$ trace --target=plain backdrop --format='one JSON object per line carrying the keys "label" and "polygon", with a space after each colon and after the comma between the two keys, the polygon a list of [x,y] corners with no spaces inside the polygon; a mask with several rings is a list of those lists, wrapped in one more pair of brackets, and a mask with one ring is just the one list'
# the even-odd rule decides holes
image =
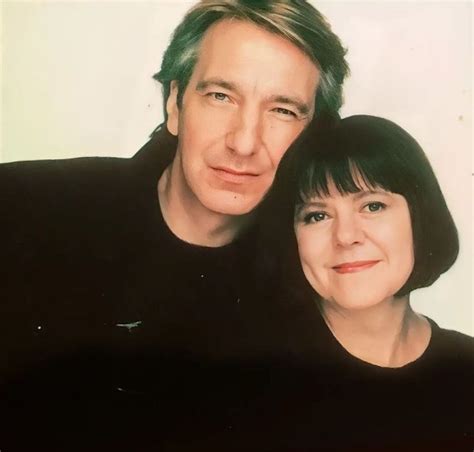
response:
{"label": "plain backdrop", "polygon": [[[129,157],[136,152],[162,118],[161,86],[150,77],[159,69],[163,52],[175,27],[192,2],[184,1],[32,1],[4,0],[1,4],[1,73],[0,161],[10,161],[95,155]],[[393,120],[409,131],[420,143],[430,158],[458,227],[461,241],[461,252],[455,266],[430,288],[416,291],[412,297],[415,309],[430,316],[443,327],[473,334],[472,289],[472,153],[472,6],[470,2],[446,1],[431,2],[421,1],[332,1],[312,2],[328,19],[346,47],[352,74],[345,86],[345,103],[342,116],[359,113],[375,114]]]}

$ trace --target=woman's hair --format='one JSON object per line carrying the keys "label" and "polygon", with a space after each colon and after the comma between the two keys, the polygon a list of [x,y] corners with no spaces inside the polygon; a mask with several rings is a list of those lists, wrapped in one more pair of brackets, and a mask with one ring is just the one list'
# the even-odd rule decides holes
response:
{"label": "woman's hair", "polygon": [[[160,71],[154,75],[155,79],[162,83],[164,104],[169,97],[171,81],[176,80],[178,87],[178,105],[180,105],[185,90],[190,79],[199,56],[200,45],[207,30],[215,23],[227,19],[248,21],[290,41],[303,51],[317,65],[321,72],[319,88],[317,92],[316,115],[334,115],[342,105],[342,84],[349,71],[347,63],[344,58],[346,51],[326,20],[311,4],[304,0],[202,0],[188,12],[173,34],[171,41],[164,55]],[[165,110],[165,120],[167,115]]]}
{"label": "woman's hair", "polygon": [[261,211],[264,224],[276,213],[281,221],[278,228],[273,228],[274,243],[282,243],[275,234],[288,234],[290,242],[283,246],[297,247],[293,229],[293,221],[295,209],[313,195],[328,195],[328,181],[333,181],[340,194],[354,193],[363,189],[361,183],[370,188],[379,188],[402,195],[406,200],[409,208],[412,226],[415,261],[413,270],[408,280],[396,295],[404,295],[415,289],[431,285],[440,275],[451,267],[457,257],[459,246],[456,228],[435,175],[427,158],[420,146],[405,130],[388,120],[372,116],[360,115],[346,118],[333,126],[324,128],[311,126],[304,132],[282,160],[273,185]]}

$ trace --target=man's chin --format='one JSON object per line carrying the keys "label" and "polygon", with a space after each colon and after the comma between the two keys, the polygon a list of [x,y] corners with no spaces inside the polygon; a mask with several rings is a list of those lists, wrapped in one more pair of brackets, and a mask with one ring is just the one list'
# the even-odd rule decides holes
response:
{"label": "man's chin", "polygon": [[256,200],[254,196],[250,197],[246,197],[245,195],[229,192],[222,194],[221,192],[218,196],[208,197],[211,198],[202,200],[203,205],[209,210],[218,214],[232,216],[243,216],[252,213],[258,205],[258,200]]}

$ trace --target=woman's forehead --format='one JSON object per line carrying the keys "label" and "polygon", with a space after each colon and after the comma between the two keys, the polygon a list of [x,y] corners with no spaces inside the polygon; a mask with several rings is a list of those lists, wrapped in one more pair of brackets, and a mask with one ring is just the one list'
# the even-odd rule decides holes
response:
{"label": "woman's forehead", "polygon": [[363,192],[388,191],[380,185],[376,183],[371,183],[358,169],[353,167],[350,171],[350,177],[345,177],[343,181],[336,177],[336,180],[328,171],[323,178],[314,180],[308,190],[302,190],[301,197],[304,202],[309,199],[342,196]]}

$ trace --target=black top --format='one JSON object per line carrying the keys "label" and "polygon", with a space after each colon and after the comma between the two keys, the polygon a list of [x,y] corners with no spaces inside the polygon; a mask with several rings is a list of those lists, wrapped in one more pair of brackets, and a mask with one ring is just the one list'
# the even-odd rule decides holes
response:
{"label": "black top", "polygon": [[14,163],[0,166],[0,232],[4,268],[1,274],[1,408],[7,419],[0,423],[0,450],[139,451],[321,450],[327,446],[381,450],[379,445],[435,443],[452,445],[466,440],[465,432],[472,431],[472,339],[434,327],[430,347],[420,359],[400,369],[384,369],[364,363],[345,352],[326,327],[314,304],[277,296],[279,281],[264,279],[254,271],[256,235],[250,230],[230,245],[218,248],[194,246],[175,238],[162,219],[156,192],[158,178],[173,156],[176,142],[164,129],[132,159],[88,158],[56,161]]}
{"label": "black top", "polygon": [[173,438],[192,437],[205,429],[221,431],[227,427],[229,417],[265,379],[262,363],[281,350],[276,344],[279,317],[266,293],[271,286],[254,278],[255,236],[250,230],[228,246],[213,248],[191,245],[174,236],[162,218],[157,196],[157,180],[172,158],[175,143],[165,130],[131,159],[95,158],[5,164],[0,167],[0,195],[2,252],[6,266],[2,274],[1,333],[2,354],[1,367],[2,392],[10,422],[2,425],[0,444],[7,439],[20,450],[32,443],[36,449],[61,450],[116,450],[120,446],[129,451],[131,443],[163,449]]}
{"label": "black top", "polygon": [[326,450],[400,450],[444,450],[457,451],[472,450],[474,444],[474,339],[458,332],[443,329],[430,319],[432,334],[429,346],[420,358],[400,368],[385,368],[362,361],[347,352],[331,333],[313,303],[298,308],[303,319],[291,318],[298,328],[294,330],[292,349],[294,353],[283,368],[274,369],[271,386],[259,402],[258,419],[247,417],[244,430],[252,431],[253,439],[259,438],[261,450]]}

